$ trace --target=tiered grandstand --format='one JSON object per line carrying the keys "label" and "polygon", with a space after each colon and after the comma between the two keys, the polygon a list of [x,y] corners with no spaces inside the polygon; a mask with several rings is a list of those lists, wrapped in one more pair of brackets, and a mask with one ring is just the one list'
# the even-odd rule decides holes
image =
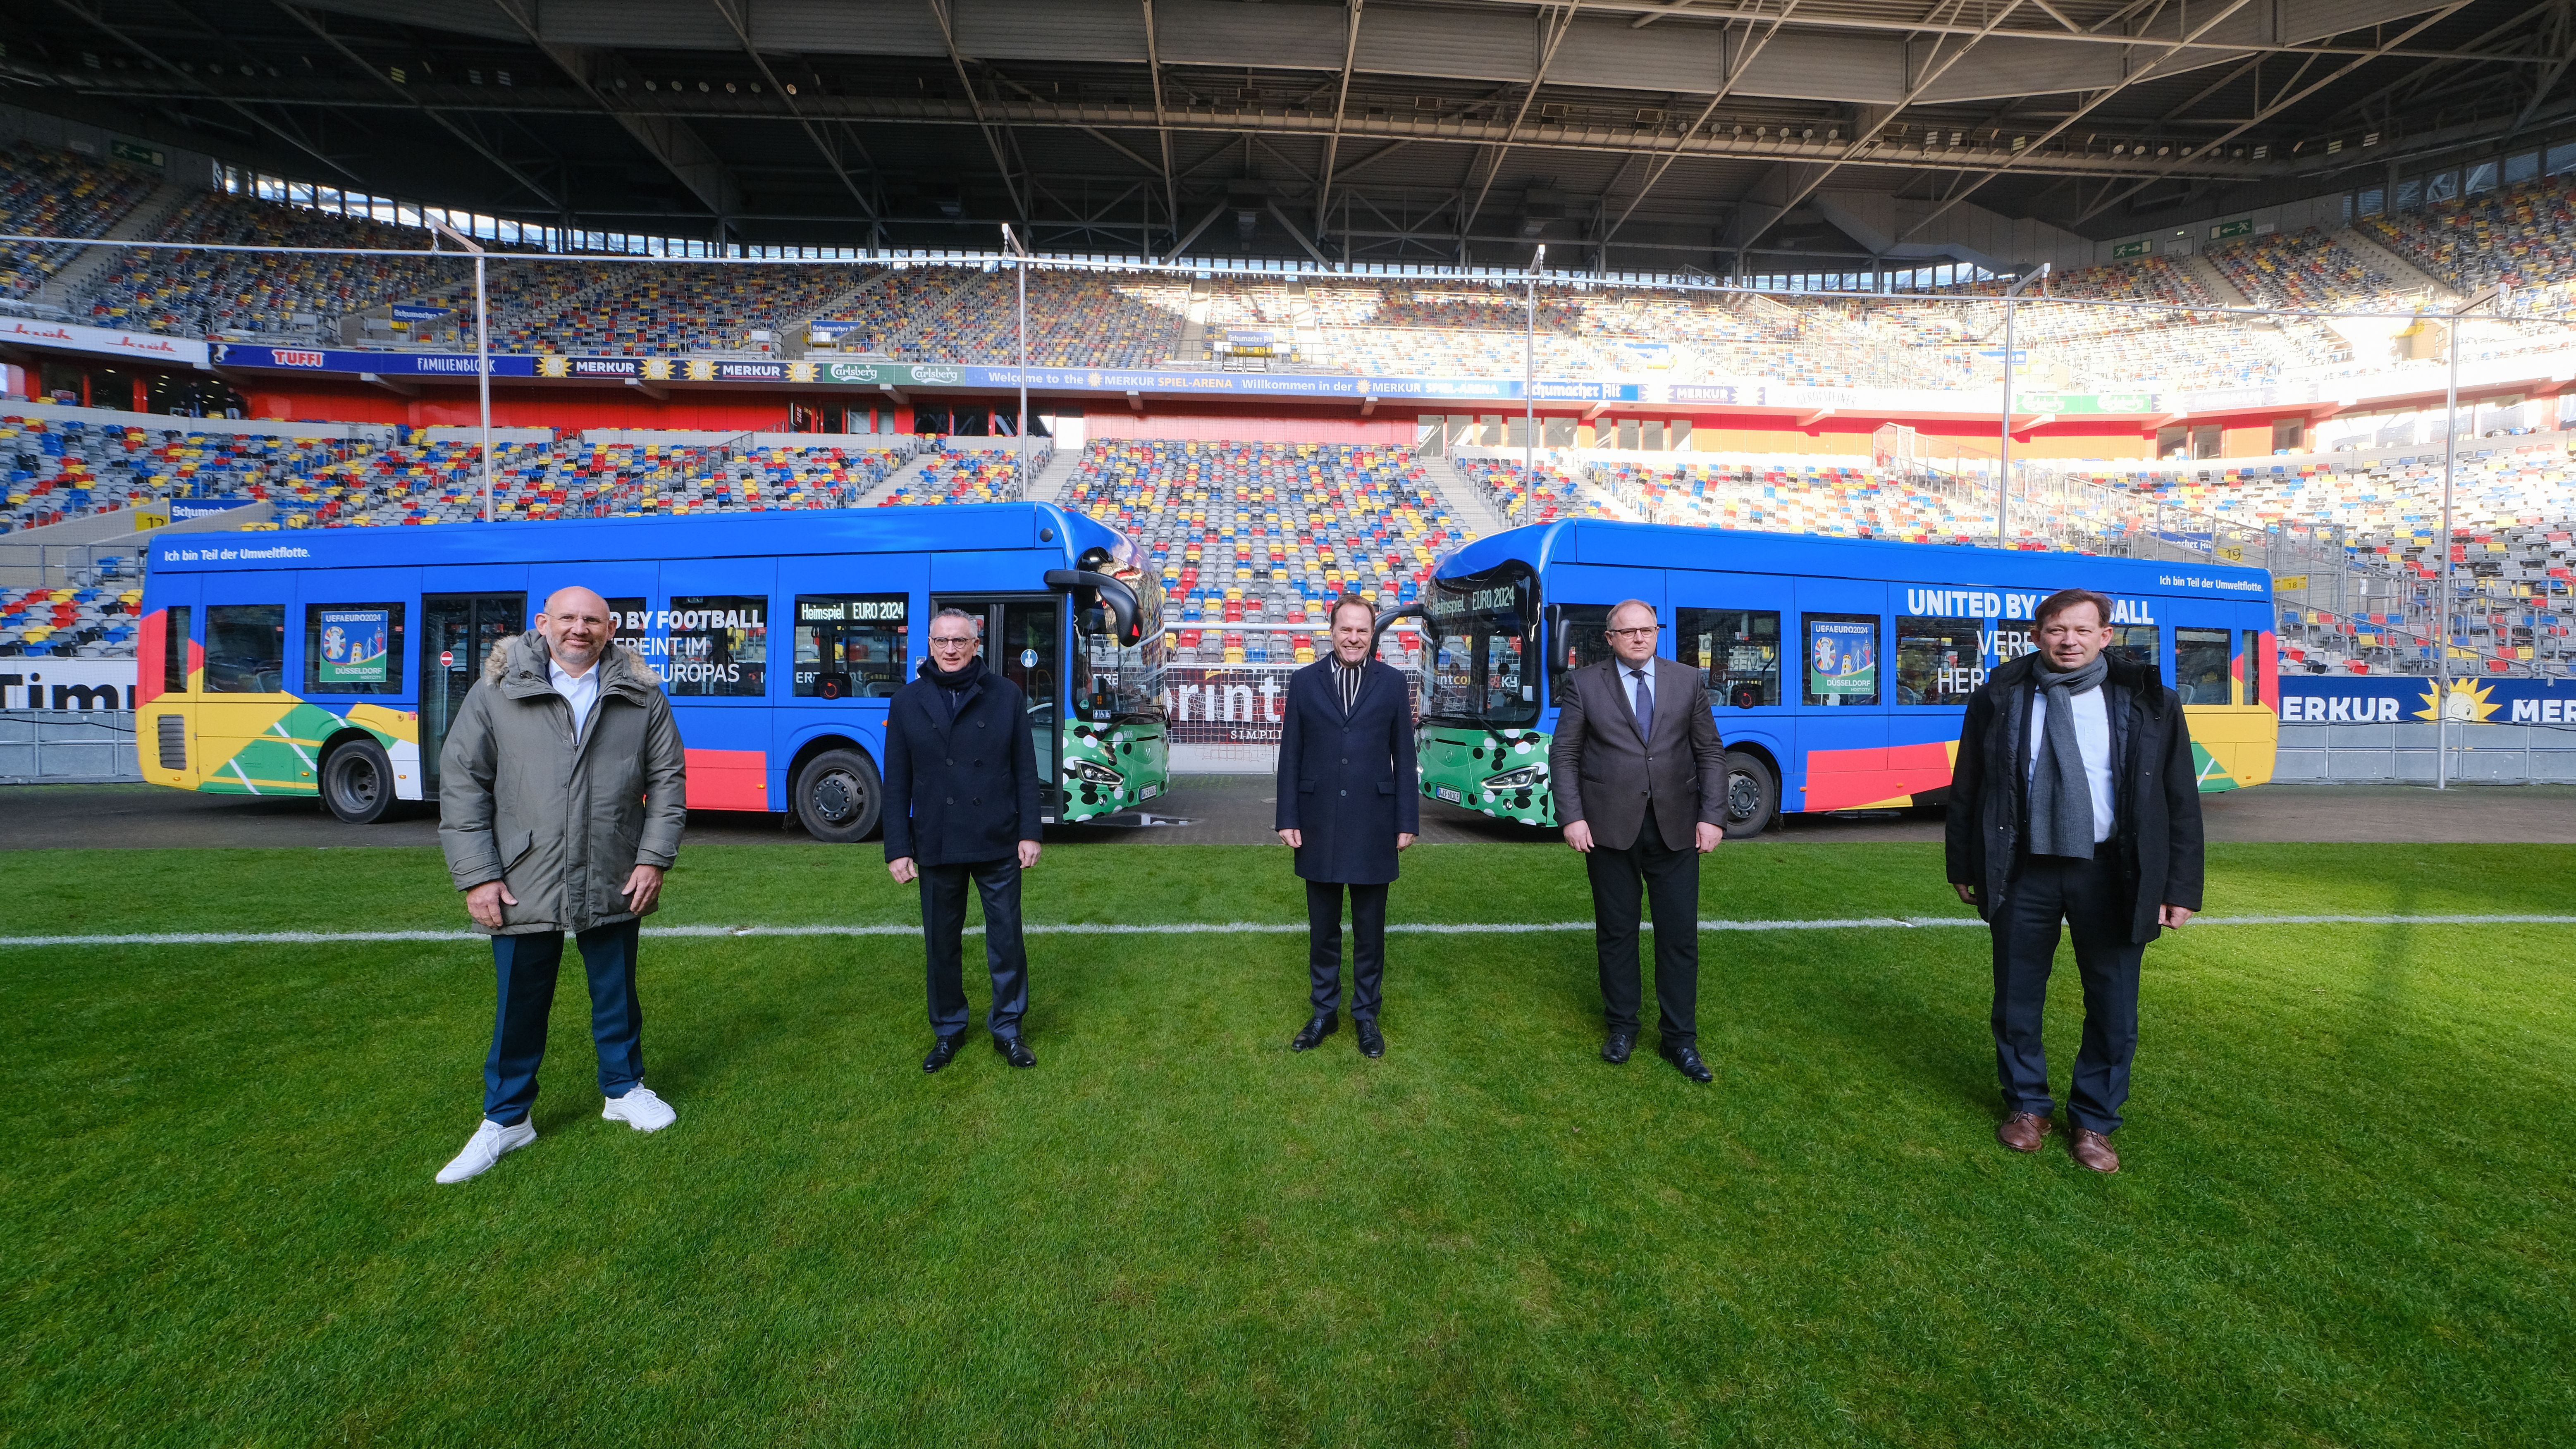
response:
{"label": "tiered grandstand", "polygon": [[[898,479],[896,486],[878,500],[880,506],[1010,502],[1026,497],[1028,480],[1022,476],[1017,452],[975,449],[957,450],[941,447],[922,459],[919,468],[908,478]],[[1042,473],[1052,452],[1052,444],[1032,438],[1029,477]]]}
{"label": "tiered grandstand", "polygon": [[1060,501],[1138,536],[1161,574],[1180,663],[1279,663],[1312,659],[1331,598],[1348,591],[1387,606],[1414,600],[1437,555],[1464,542],[1464,535],[1410,449],[1360,445],[1129,441],[1090,444]]}
{"label": "tiered grandstand", "polygon": [[[1272,332],[1277,369],[1383,375],[1513,378],[1529,363],[1548,376],[1929,389],[1990,389],[2001,375],[2001,302],[1753,297],[1566,281],[1527,291],[1491,280],[1121,272],[1054,266],[1027,275],[1031,360],[1067,367],[1207,366],[1227,331]],[[1347,585],[1388,603],[1410,597],[1434,556],[1464,536],[1407,450],[1346,444],[1119,442],[1087,448],[1062,501],[1103,511],[1151,542],[1170,582],[1182,660],[1260,662],[1309,656],[1321,598]],[[956,363],[1008,362],[1018,351],[1018,277],[983,263],[921,260],[716,267],[690,261],[507,260],[488,275],[496,352],[634,355],[826,355]],[[2291,668],[2423,669],[2437,654],[2438,450],[2354,461],[2047,464],[2056,493],[2015,507],[2016,546],[2206,551],[2217,537],[2331,536],[2353,577],[2348,610],[2290,608],[2282,637]],[[2225,388],[2429,368],[2355,347],[2355,330],[2227,312],[2207,269],[2267,307],[2417,311],[2429,298],[2342,234],[2309,229],[2221,244],[2203,261],[2147,257],[2058,273],[2016,322],[2027,386],[2079,390]],[[483,467],[471,441],[407,432],[394,446],[154,426],[104,417],[0,420],[9,477],[0,532],[20,531],[172,497],[235,497],[272,505],[275,527],[420,526],[480,518]],[[1517,454],[1460,454],[1457,471],[1494,517],[1514,522],[1606,515],[1741,529],[1970,543],[1992,538],[1990,479],[1818,453],[1620,454],[1604,424],[1599,448],[1544,450],[1530,498]],[[570,431],[496,450],[492,513],[504,520],[1008,500],[1028,496],[1014,451],[939,447],[907,471],[910,443],[579,440]],[[461,263],[415,258],[140,250],[72,273],[72,315],[129,330],[404,347],[464,344],[471,299]],[[2571,469],[2561,439],[2515,446],[2485,441],[2464,454],[2451,543],[2465,618],[2452,644],[2479,660],[2556,671],[2567,659]],[[2464,359],[2568,345],[2551,314],[2576,278],[2576,208],[2565,176],[2359,222],[2360,234],[2462,292],[2500,280],[2518,291],[2513,317],[2464,327]],[[146,175],[66,153],[21,149],[0,157],[0,214],[16,229],[98,235],[135,213],[154,187]],[[209,190],[147,228],[152,238],[321,248],[424,247],[427,231]],[[94,591],[0,637],[0,653],[71,636],[88,652],[129,645]],[[79,249],[22,245],[0,254],[0,296],[31,296]],[[393,327],[391,302],[445,307],[447,317]],[[1724,437],[1703,422],[1699,450]]]}
{"label": "tiered grandstand", "polygon": [[[836,336],[839,351],[934,362],[1009,362],[1018,359],[1018,292],[1011,273],[964,266],[911,266],[888,270],[841,305],[814,318],[813,329]],[[1188,301],[1187,283],[1150,275],[1108,276],[1092,271],[1032,270],[1028,277],[1029,361],[1040,366],[1154,366],[1178,353]]]}
{"label": "tiered grandstand", "polygon": [[[201,336],[229,332],[317,336],[344,315],[426,291],[454,276],[459,265],[417,257],[354,256],[320,251],[294,254],[152,249],[132,251],[85,286],[73,313],[98,325]],[[417,249],[429,246],[429,232],[216,191],[203,192],[152,231],[147,240],[283,247]]]}
{"label": "tiered grandstand", "polygon": [[[152,191],[154,183],[136,170],[96,165],[67,153],[18,146],[0,154],[0,229],[16,234],[98,236]],[[23,298],[33,294],[81,249],[73,246],[11,243],[0,245],[0,297]]]}
{"label": "tiered grandstand", "polygon": [[0,657],[119,658],[134,654],[137,610],[141,588],[109,586],[46,588],[0,588]]}

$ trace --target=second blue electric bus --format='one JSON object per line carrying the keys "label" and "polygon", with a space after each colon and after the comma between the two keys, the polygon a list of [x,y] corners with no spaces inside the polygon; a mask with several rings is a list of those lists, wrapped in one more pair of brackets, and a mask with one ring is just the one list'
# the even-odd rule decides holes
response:
{"label": "second blue electric bus", "polygon": [[1607,657],[1607,612],[1629,598],[1653,605],[1663,628],[1658,652],[1698,667],[1729,758],[1728,833],[1758,832],[1782,814],[1939,804],[1947,790],[1966,698],[1998,663],[2032,649],[2031,608],[2056,589],[2082,585],[2113,599],[2115,643],[2152,660],[2183,697],[2204,792],[2267,783],[2279,731],[2271,585],[2263,570],[2220,565],[1760,533],[1586,519],[1516,528],[1472,542],[1442,559],[1419,607],[1425,636],[1418,740],[1423,794],[1498,818],[1555,825],[1547,755],[1563,672]]}

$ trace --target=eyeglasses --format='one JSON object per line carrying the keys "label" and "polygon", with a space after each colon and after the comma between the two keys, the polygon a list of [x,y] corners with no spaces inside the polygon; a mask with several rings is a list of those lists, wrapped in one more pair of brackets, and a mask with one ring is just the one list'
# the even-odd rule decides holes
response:
{"label": "eyeglasses", "polygon": [[1659,625],[1620,628],[1610,628],[1605,631],[1610,637],[1624,636],[1632,638],[1650,636],[1659,632]]}
{"label": "eyeglasses", "polygon": [[930,645],[935,648],[972,648],[977,641],[971,636],[955,637],[931,636]]}

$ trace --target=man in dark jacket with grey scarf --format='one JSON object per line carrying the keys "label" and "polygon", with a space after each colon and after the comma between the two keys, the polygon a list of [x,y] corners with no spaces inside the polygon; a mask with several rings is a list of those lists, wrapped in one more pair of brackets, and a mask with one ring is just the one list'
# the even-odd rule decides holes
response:
{"label": "man in dark jacket with grey scarf", "polygon": [[2194,754],[2180,701],[2149,661],[2109,645],[2111,605],[2100,593],[2070,588],[2042,600],[2032,616],[2039,650],[1999,666],[1968,704],[1952,782],[1946,834],[1948,879],[1991,926],[1994,976],[1993,1032],[2006,1115],[1997,1139],[2018,1152],[2036,1152],[2052,1128],[2054,1108],[2042,1039],[2042,1011],[2062,920],[2073,936],[2086,1017],[2069,1093],[2070,1155],[2094,1172],[2116,1172],[2120,1163],[2108,1137],[2120,1125],[2137,1039],[2140,972],[2144,946],[2164,929],[2181,927],[2202,905],[2203,841]]}

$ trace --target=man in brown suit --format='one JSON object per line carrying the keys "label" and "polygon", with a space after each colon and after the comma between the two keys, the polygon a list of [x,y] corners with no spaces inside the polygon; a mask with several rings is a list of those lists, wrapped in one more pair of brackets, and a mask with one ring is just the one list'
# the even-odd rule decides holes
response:
{"label": "man in brown suit", "polygon": [[1557,811],[1569,846],[1584,854],[1594,897],[1599,970],[1609,1030],[1602,1057],[1615,1066],[1629,1059],[1639,1027],[1641,988],[1638,943],[1641,888],[1654,916],[1661,1055],[1695,1083],[1713,1080],[1696,1046],[1698,857],[1721,844],[1726,772],[1721,741],[1705,701],[1700,670],[1655,654],[1659,628],[1653,606],[1631,599],[1613,608],[1607,622],[1613,658],[1569,673],[1560,688],[1550,764]]}

